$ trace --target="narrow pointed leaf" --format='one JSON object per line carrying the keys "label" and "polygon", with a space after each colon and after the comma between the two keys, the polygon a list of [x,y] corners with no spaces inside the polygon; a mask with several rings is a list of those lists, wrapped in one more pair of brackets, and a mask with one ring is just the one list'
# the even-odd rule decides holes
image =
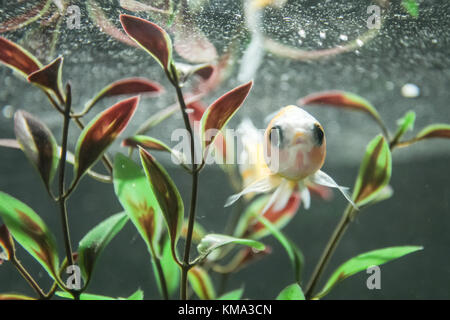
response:
{"label": "narrow pointed leaf", "polygon": [[199,253],[202,258],[206,258],[210,253],[219,248],[226,245],[233,244],[238,244],[248,246],[260,251],[265,250],[265,245],[261,242],[249,239],[245,239],[237,238],[221,234],[207,234],[201,241],[198,245],[197,249]]}
{"label": "narrow pointed leaf", "polygon": [[15,248],[14,241],[9,231],[6,226],[7,225],[2,225],[0,228],[0,247],[3,251],[4,252],[0,252],[0,260],[8,260],[12,259],[15,255]]}
{"label": "narrow pointed leaf", "polygon": [[0,62],[22,74],[25,77],[34,72],[38,70],[42,67],[41,63],[30,53],[23,48],[16,44],[0,36]]}
{"label": "narrow pointed leaf", "polygon": [[389,146],[383,136],[379,135],[369,143],[366,149],[366,153],[362,162],[355,185],[354,191],[352,196],[353,200],[358,206],[362,206],[370,202],[377,197],[378,193],[380,193],[383,188],[387,186],[391,178],[392,164],[391,154]]}
{"label": "narrow pointed leaf", "polygon": [[304,262],[304,258],[302,253],[293,242],[289,239],[268,220],[262,216],[258,218],[261,223],[266,226],[273,236],[278,240],[285,250],[289,258],[294,271],[294,275],[296,282],[299,282],[301,278],[301,273],[303,268]]}
{"label": "narrow pointed leaf", "polygon": [[140,46],[155,58],[155,59],[165,70],[169,70],[170,65],[172,61],[172,44],[169,36],[162,28],[155,24],[141,18],[136,17],[124,14],[120,15],[120,19],[123,28],[129,37],[131,38]]}
{"label": "narrow pointed leaf", "polygon": [[203,79],[203,81],[207,81],[212,75],[214,71],[214,67],[212,65],[208,64],[202,64],[192,65],[181,63],[175,63],[175,66],[178,74],[178,78],[180,83],[183,84],[190,78],[194,75],[197,75]]}
{"label": "narrow pointed leaf", "polygon": [[216,299],[216,293],[211,279],[207,272],[202,268],[198,266],[194,266],[196,267],[191,268],[188,274],[188,279],[191,285],[193,290],[198,297],[202,300],[211,300]]}
{"label": "narrow pointed leaf", "polygon": [[148,180],[141,168],[133,161],[122,154],[118,153],[115,159],[113,172],[114,180],[114,186],[115,192],[122,206],[125,210],[141,236],[145,242],[151,255],[156,255],[160,251],[158,243],[162,229],[163,221],[161,209],[157,200],[148,182]]}
{"label": "narrow pointed leaf", "polygon": [[218,300],[240,300],[242,297],[244,290],[245,289],[241,288],[226,293],[219,297]]}
{"label": "narrow pointed leaf", "polygon": [[305,300],[305,297],[303,292],[300,286],[296,283],[293,284],[288,286],[280,292],[281,293],[277,296],[276,300]]}
{"label": "narrow pointed leaf", "polygon": [[245,100],[252,86],[253,82],[251,80],[250,82],[235,88],[222,96],[210,105],[204,113],[201,120],[202,126],[202,132],[204,151],[212,143],[216,137],[218,132],[214,132],[211,136],[209,130],[220,131],[237,111]]}
{"label": "narrow pointed leaf", "polygon": [[143,94],[148,95],[154,97],[160,94],[165,91],[162,86],[157,83],[144,78],[127,78],[112,83],[107,86],[100,91],[95,97],[86,104],[85,108],[82,113],[83,114],[87,113],[93,106],[103,99],[109,97],[119,96],[126,95],[134,95]]}
{"label": "narrow pointed leaf", "polygon": [[80,179],[83,174],[91,167],[95,164],[97,160],[101,157],[108,147],[125,128],[133,115],[137,107],[139,101],[139,97],[133,97],[119,102],[101,113],[92,120],[84,129],[81,133],[77,143],[75,154],[75,164],[74,168],[76,180]]}
{"label": "narrow pointed leaf", "polygon": [[14,120],[14,128],[17,141],[25,154],[29,160],[39,173],[47,189],[50,190],[50,185],[57,170],[59,157],[57,144],[55,139],[51,132],[45,124],[35,117],[27,112],[20,110],[15,113]]}
{"label": "narrow pointed leaf", "polygon": [[78,261],[81,271],[86,283],[89,282],[97,260],[104,249],[116,235],[125,225],[129,219],[126,213],[119,213],[110,217],[99,224],[87,233],[79,243],[78,252]]}
{"label": "narrow pointed leaf", "polygon": [[141,161],[148,179],[151,187],[162,210],[168,229],[171,241],[171,246],[173,258],[177,260],[176,250],[176,246],[182,227],[184,212],[184,208],[182,199],[176,186],[166,171],[148,152],[141,148],[140,153]]}
{"label": "narrow pointed leaf", "polygon": [[432,138],[450,138],[450,125],[448,124],[434,124],[426,127],[417,134],[416,139],[419,140],[427,139]]}
{"label": "narrow pointed leaf", "polygon": [[89,17],[94,23],[103,33],[108,35],[119,41],[128,45],[137,47],[136,43],[131,39],[123,32],[112,23],[106,15],[102,8],[102,6],[98,4],[95,0],[86,0],[86,8],[88,12]]}
{"label": "narrow pointed leaf", "polygon": [[373,266],[379,266],[385,263],[403,256],[423,249],[423,247],[417,246],[398,246],[396,247],[391,247],[375,250],[361,254],[347,261],[335,270],[321,291],[316,297],[320,298],[326,295],[337,283],[361,271]]}
{"label": "narrow pointed leaf", "polygon": [[[14,139],[0,139],[0,147],[4,147],[16,149],[21,149],[20,144]],[[112,182],[111,181],[110,176],[103,175],[88,169],[87,174],[89,175],[93,178],[101,182],[108,183]],[[71,164],[75,164],[75,159],[73,154],[72,153],[68,151],[67,153],[67,157],[66,161]],[[60,149],[61,149],[58,145],[58,150],[57,155],[59,160],[61,154]]]}
{"label": "narrow pointed leaf", "polygon": [[[271,234],[270,230],[263,224],[256,219],[260,216],[270,198],[270,195],[258,198],[252,202],[241,217],[236,230],[236,236],[254,239],[260,239],[270,234]],[[279,210],[275,210],[272,206],[264,212],[263,216],[277,228],[280,230],[289,223],[299,209],[301,201],[299,192],[295,192],[289,199],[285,207]]]}
{"label": "narrow pointed leaf", "polygon": [[[180,270],[179,266],[175,262],[173,258],[171,248],[171,244],[169,240],[166,240],[162,246],[162,250],[160,259],[167,286],[169,297],[173,297],[178,291],[180,279]],[[154,263],[153,265],[155,277],[159,274]],[[158,288],[162,296],[161,285],[158,278]]]}
{"label": "narrow pointed leaf", "polygon": [[42,88],[47,91],[53,92],[57,96],[62,96],[62,75],[63,57],[60,56],[52,62],[46,66],[32,73],[28,77],[28,81]]}
{"label": "narrow pointed leaf", "polygon": [[16,294],[0,294],[0,301],[5,300],[38,300],[35,298],[29,297],[24,295]]}
{"label": "narrow pointed leaf", "polygon": [[49,9],[52,3],[52,0],[40,0],[36,5],[29,10],[17,16],[15,16],[7,20],[0,22],[0,33],[8,32],[17,30],[22,28],[36,21],[44,15]]}
{"label": "narrow pointed leaf", "polygon": [[415,112],[414,111],[410,111],[406,113],[404,117],[403,117],[397,121],[398,128],[396,133],[393,139],[392,138],[391,146],[396,144],[404,134],[408,131],[413,129],[416,116]]}
{"label": "narrow pointed leaf", "polygon": [[404,8],[412,17],[417,18],[419,14],[419,6],[416,0],[402,0],[402,2],[401,3]]}
{"label": "narrow pointed leaf", "polygon": [[125,299],[128,300],[143,300],[144,298],[144,292],[140,289],[139,289],[127,298]]}
{"label": "narrow pointed leaf", "polygon": [[[117,299],[112,297],[94,294],[86,293],[82,293],[80,296],[80,300],[117,300]],[[69,299],[73,300],[74,299],[71,293],[67,292],[60,291],[56,291],[55,295],[59,296],[60,297]]]}
{"label": "narrow pointed leaf", "polygon": [[370,102],[363,98],[355,94],[349,92],[339,91],[326,91],[324,92],[314,93],[307,96],[299,100],[298,103],[300,106],[305,105],[330,105],[328,106],[343,108],[351,110],[360,111],[367,113],[384,129],[384,125],[381,118],[379,114],[375,108]]}
{"label": "narrow pointed leaf", "polygon": [[5,193],[0,192],[0,216],[11,234],[18,243],[35,258],[54,279],[58,276],[59,262],[55,239],[51,232],[40,217],[29,207],[25,204]]}

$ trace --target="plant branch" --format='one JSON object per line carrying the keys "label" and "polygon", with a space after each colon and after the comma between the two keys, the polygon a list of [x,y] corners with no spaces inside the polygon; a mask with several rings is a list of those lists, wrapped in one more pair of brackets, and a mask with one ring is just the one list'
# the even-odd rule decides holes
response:
{"label": "plant branch", "polygon": [[64,121],[62,141],[60,164],[59,181],[59,199],[58,199],[62,224],[65,246],[66,255],[69,265],[73,265],[73,260],[68,221],[66,203],[67,195],[65,195],[65,169],[67,153],[67,145],[68,135],[70,120],[71,98],[71,90],[70,85],[67,85],[67,95],[65,103]]}
{"label": "plant branch", "polygon": [[310,281],[305,292],[305,296],[307,299],[311,299],[314,293],[314,291],[330,259],[334,253],[341,239],[348,227],[351,221],[354,210],[353,206],[349,204],[346,209],[339,223],[335,229],[325,248],[319,261],[314,271]]}
{"label": "plant branch", "polygon": [[188,226],[183,259],[181,274],[180,296],[182,300],[187,300],[187,276],[188,272],[191,267],[190,260],[190,252],[192,240],[193,230],[195,222],[196,206],[198,190],[198,177],[199,173],[195,155],[195,140],[194,133],[192,129],[186,109],[187,109],[177,75],[177,71],[173,63],[171,65],[171,70],[170,74],[168,73],[169,78],[174,86],[176,90],[177,95],[186,129],[188,131],[190,138],[191,162],[192,168],[191,172],[192,178],[191,198],[190,209],[188,220]]}

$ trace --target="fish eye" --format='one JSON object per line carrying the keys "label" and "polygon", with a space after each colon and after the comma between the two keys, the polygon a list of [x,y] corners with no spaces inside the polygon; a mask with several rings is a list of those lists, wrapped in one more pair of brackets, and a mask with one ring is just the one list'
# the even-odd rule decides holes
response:
{"label": "fish eye", "polygon": [[274,126],[270,129],[269,137],[269,140],[272,145],[277,147],[280,148],[283,144],[283,139],[284,141],[282,128],[278,125]]}
{"label": "fish eye", "polygon": [[315,142],[318,146],[321,146],[323,143],[324,137],[324,133],[323,129],[321,125],[317,123],[315,123],[313,129],[313,135]]}

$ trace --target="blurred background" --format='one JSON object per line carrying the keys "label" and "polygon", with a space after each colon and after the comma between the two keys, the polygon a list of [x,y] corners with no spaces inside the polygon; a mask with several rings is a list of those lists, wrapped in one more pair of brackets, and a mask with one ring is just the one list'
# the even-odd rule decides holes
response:
{"label": "blurred background", "polygon": [[[396,120],[412,109],[417,115],[414,132],[407,133],[406,139],[430,123],[450,123],[450,42],[450,3],[446,1],[417,1],[419,8],[417,17],[412,16],[399,1],[259,1],[258,9],[249,10],[250,0],[238,1],[203,0],[174,2],[175,7],[189,6],[189,15],[179,20],[148,8],[165,8],[166,1],[51,1],[48,11],[32,23],[16,28],[8,21],[27,14],[46,1],[4,1],[0,2],[0,35],[21,44],[46,64],[59,55],[64,55],[64,79],[72,82],[75,110],[81,110],[84,104],[106,85],[123,77],[142,76],[161,83],[167,90],[160,98],[143,98],[135,116],[122,137],[132,135],[145,119],[175,102],[176,97],[159,66],[144,52],[126,44],[116,31],[120,29],[118,14],[129,13],[157,22],[169,30],[176,45],[182,48],[182,39],[207,46],[202,57],[180,49],[175,54],[176,60],[194,63],[224,61],[228,63],[221,83],[202,98],[206,106],[228,90],[250,79],[254,79],[254,86],[247,100],[227,127],[235,128],[244,117],[250,117],[258,128],[265,128],[264,118],[285,105],[296,103],[298,99],[313,92],[336,89],[355,93],[369,100],[378,110],[391,132],[396,130]],[[367,273],[362,272],[342,282],[325,298],[330,299],[448,299],[450,282],[449,233],[450,176],[447,167],[450,160],[450,146],[448,141],[434,138],[393,152],[392,198],[363,211],[347,231],[322,280],[344,261],[360,253],[379,248],[401,245],[423,245],[424,250],[381,266],[381,290],[368,290],[366,286]],[[158,298],[150,261],[144,243],[133,226],[129,222],[103,253],[88,291],[111,296],[128,296],[138,288],[144,289],[146,299]],[[342,185],[352,187],[367,144],[380,130],[365,114],[323,107],[308,107],[307,111],[314,115],[326,129],[328,151],[324,170]],[[49,199],[37,174],[20,151],[2,148],[0,155],[0,189],[28,204],[42,217],[57,236],[62,257],[63,243],[57,206]],[[347,203],[336,192],[333,201],[313,199],[311,210],[300,209],[284,232],[301,248],[305,257],[304,282],[308,279]],[[47,124],[59,140],[63,118],[51,108],[43,93],[5,67],[0,67],[0,138],[14,138],[13,113],[21,108],[37,116]],[[283,288],[293,282],[291,267],[284,249],[270,236],[262,241],[272,247],[272,254],[231,276],[226,289],[245,287],[244,298],[271,299]],[[102,184],[85,177],[68,202],[73,247],[94,226],[112,214],[122,210],[111,185]],[[207,166],[201,175],[197,219],[208,231],[221,233],[232,210],[222,206],[233,191],[224,172],[217,166]],[[33,295],[32,290],[8,262],[0,266],[0,292],[18,292]],[[173,164],[168,157],[158,154],[157,158],[162,161],[175,181],[188,208],[191,177]],[[178,113],[147,133],[171,145],[170,136],[174,129],[183,127],[182,117]],[[52,283],[39,265],[20,248],[18,256],[44,288]],[[367,7],[376,4],[382,9],[381,29],[367,37],[369,13]],[[261,38],[295,49],[295,57],[285,57],[256,41]],[[60,10],[65,5],[76,5],[80,11],[80,24],[74,26]],[[100,102],[88,115],[88,120],[117,100],[111,99]],[[73,150],[79,130],[71,126],[69,148]],[[108,153],[126,152],[117,142]],[[337,47],[338,54],[319,51]],[[192,88],[187,83],[185,93]],[[349,52],[338,53],[347,47]]]}

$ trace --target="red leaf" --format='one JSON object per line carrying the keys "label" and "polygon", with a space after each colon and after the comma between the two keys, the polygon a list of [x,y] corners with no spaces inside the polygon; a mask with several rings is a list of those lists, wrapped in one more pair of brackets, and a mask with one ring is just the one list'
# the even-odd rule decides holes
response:
{"label": "red leaf", "polygon": [[[300,195],[298,192],[294,192],[292,196],[289,198],[288,202],[285,207],[279,210],[274,210],[272,206],[265,212],[263,216],[273,224],[281,229],[295,214],[300,206],[301,201],[300,199]],[[254,224],[249,226],[247,232],[244,237],[249,238],[258,239],[269,233],[268,229],[260,222],[258,221]]]}
{"label": "red leaf", "polygon": [[58,147],[56,141],[51,132],[45,124],[29,113],[22,110],[20,110],[15,113],[14,120],[14,129],[17,141],[25,154],[34,167],[37,169],[48,191],[58,165]]}
{"label": "red leaf", "polygon": [[355,94],[349,92],[339,91],[326,91],[324,92],[314,93],[307,96],[299,100],[298,103],[300,105],[307,105],[318,104],[344,108],[358,111],[362,111],[367,113],[371,115],[378,123],[382,124],[382,120],[377,111],[367,100]]}
{"label": "red leaf", "polygon": [[41,87],[45,90],[50,90],[54,92],[58,96],[62,98],[61,94],[62,90],[62,79],[61,81],[62,73],[63,57],[60,56],[52,62],[46,66],[32,73],[28,77],[28,81],[37,85]]}
{"label": "red leaf", "polygon": [[154,159],[152,155],[140,147],[140,158],[151,187],[162,210],[168,229],[171,241],[171,248],[174,259],[177,259],[176,254],[176,246],[181,230],[183,222],[184,208],[182,199],[176,186],[164,168]]}
{"label": "red leaf", "polygon": [[211,137],[205,137],[209,130],[214,129],[220,131],[226,124],[243,103],[247,96],[252,86],[253,82],[251,81],[228,92],[211,104],[205,112],[202,118],[203,125],[202,126],[202,130],[203,138],[207,140],[204,143],[205,150],[214,140],[217,135],[217,133]]}
{"label": "red leaf", "polygon": [[136,43],[130,39],[127,35],[117,28],[114,25],[105,15],[101,7],[92,0],[87,0],[87,7],[89,15],[99,28],[103,32],[119,41],[128,45],[136,47]]}
{"label": "red leaf", "polygon": [[153,97],[158,95],[164,91],[163,87],[157,83],[144,78],[133,77],[119,80],[110,84],[104,88],[86,105],[84,110],[81,114],[86,114],[93,106],[101,100],[106,97],[110,97],[124,95],[128,95],[145,94]]}
{"label": "red leaf", "polygon": [[77,143],[75,156],[76,160],[75,165],[75,176],[77,180],[99,159],[107,148],[126,127],[137,107],[139,101],[139,97],[133,97],[119,102],[101,113],[91,121],[81,133]]}
{"label": "red leaf", "polygon": [[31,23],[40,18],[43,14],[47,12],[49,7],[50,1],[48,0],[41,0],[38,4],[33,7],[28,11],[18,16],[12,18],[1,23],[0,24],[0,34],[8,31],[13,31],[23,27],[30,23]]}
{"label": "red leaf", "polygon": [[37,59],[24,49],[16,44],[0,36],[0,61],[10,67],[20,72],[26,76],[40,69],[41,65]]}
{"label": "red leaf", "polygon": [[123,14],[119,16],[122,26],[126,33],[157,60],[165,70],[169,70],[169,65],[172,59],[172,52],[170,36],[159,26],[144,19],[128,15]]}
{"label": "red leaf", "polygon": [[159,94],[164,91],[163,87],[159,84],[151,81],[144,78],[127,78],[115,82],[109,85],[104,91],[102,97],[108,97],[121,95],[136,94]]}

